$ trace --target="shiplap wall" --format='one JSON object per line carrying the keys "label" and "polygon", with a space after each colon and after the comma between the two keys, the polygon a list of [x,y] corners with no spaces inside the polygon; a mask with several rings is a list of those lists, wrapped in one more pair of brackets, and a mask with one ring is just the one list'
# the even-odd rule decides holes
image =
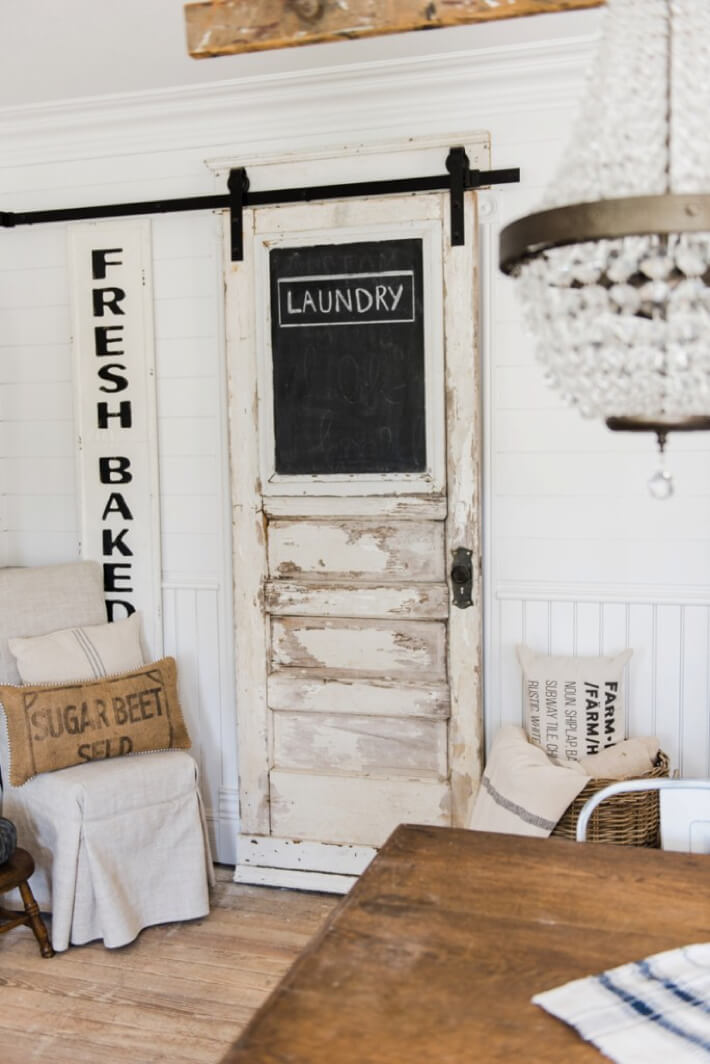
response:
{"label": "shiplap wall", "polygon": [[[375,62],[334,69],[156,93],[0,112],[0,209],[27,209],[202,194],[214,191],[214,178],[204,161],[220,157],[241,161],[342,144],[345,114],[352,144],[479,129],[490,131],[494,167],[521,166],[522,184],[481,193],[481,347],[484,373],[485,481],[485,682],[487,739],[501,721],[520,720],[520,674],[513,648],[522,639],[541,650],[595,653],[635,647],[629,671],[630,730],[655,732],[683,772],[710,773],[708,656],[710,457],[705,436],[671,441],[669,461],[678,481],[676,498],[660,504],[647,497],[646,480],[657,463],[649,440],[617,436],[565,409],[544,384],[511,282],[495,268],[499,225],[535,206],[560,157],[583,85],[582,72],[592,52],[591,33],[547,42],[542,17],[510,21],[510,42],[454,54],[432,55]],[[225,387],[219,221],[208,212],[154,217],[153,236],[165,634],[165,650],[178,658],[188,719],[195,738],[217,854],[233,861],[237,800]],[[0,563],[37,564],[74,558],[78,552],[68,288],[64,226],[0,230]],[[528,22],[535,27],[528,42],[519,36]],[[571,18],[576,28],[597,25]]]}
{"label": "shiplap wall", "polygon": [[[215,853],[222,861],[233,861],[237,822],[236,757],[232,651],[230,543],[221,289],[221,228],[209,212],[186,215],[159,215],[152,219],[163,599],[165,652],[178,660],[180,692],[198,763]],[[0,501],[3,564],[25,565],[44,564],[78,558],[79,546],[67,237],[63,224],[3,231],[0,240]],[[206,189],[211,180],[200,159],[144,155],[138,168],[125,159],[123,169],[110,159],[67,161],[52,168],[24,166],[4,175],[8,201],[73,205],[88,197],[105,202],[154,197]]]}

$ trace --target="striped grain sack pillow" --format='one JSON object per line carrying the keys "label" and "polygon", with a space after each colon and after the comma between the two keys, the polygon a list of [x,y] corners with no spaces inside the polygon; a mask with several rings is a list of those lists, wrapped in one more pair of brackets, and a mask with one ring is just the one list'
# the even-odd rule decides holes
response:
{"label": "striped grain sack pillow", "polygon": [[108,623],[63,629],[36,636],[8,638],[8,645],[16,664],[22,683],[54,683],[65,680],[82,680],[117,674],[138,668],[144,663],[140,635],[140,614],[136,612],[127,618]]}

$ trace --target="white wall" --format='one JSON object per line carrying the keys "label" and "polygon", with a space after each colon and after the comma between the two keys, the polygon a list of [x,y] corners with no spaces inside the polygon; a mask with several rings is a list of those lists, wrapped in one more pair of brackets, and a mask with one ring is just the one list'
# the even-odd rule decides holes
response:
{"label": "white wall", "polygon": [[[667,504],[648,499],[645,483],[656,462],[650,441],[615,435],[565,409],[543,383],[512,287],[496,270],[497,228],[535,205],[564,148],[597,25],[590,12],[568,17],[570,39],[561,38],[559,16],[512,20],[492,34],[465,38],[465,48],[436,51],[436,34],[418,35],[410,56],[405,37],[392,38],[392,55],[330,67],[325,49],[322,68],[127,95],[0,109],[0,209],[16,210],[199,194],[214,191],[214,179],[204,160],[220,157],[242,163],[266,155],[454,131],[489,129],[494,167],[521,166],[522,182],[481,194],[482,310],[486,441],[486,708],[488,737],[501,720],[519,720],[521,683],[513,645],[522,639],[543,650],[589,653],[635,647],[629,678],[632,732],[657,732],[677,768],[710,775],[708,654],[710,590],[708,439],[702,435],[671,442],[670,458],[678,494]],[[230,600],[229,522],[219,225],[213,214],[156,215],[153,228],[166,651],[176,653],[220,858],[231,861],[237,813]],[[0,564],[33,564],[76,557],[78,543],[73,444],[69,303],[64,226],[0,229]]]}

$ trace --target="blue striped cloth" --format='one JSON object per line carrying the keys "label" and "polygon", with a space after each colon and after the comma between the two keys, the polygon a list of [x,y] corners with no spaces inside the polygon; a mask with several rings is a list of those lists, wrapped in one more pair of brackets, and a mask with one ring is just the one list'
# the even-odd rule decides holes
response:
{"label": "blue striped cloth", "polygon": [[692,1064],[710,1061],[710,942],[668,951],[548,990],[533,997],[532,1002],[576,1029],[581,1036],[618,1064]]}

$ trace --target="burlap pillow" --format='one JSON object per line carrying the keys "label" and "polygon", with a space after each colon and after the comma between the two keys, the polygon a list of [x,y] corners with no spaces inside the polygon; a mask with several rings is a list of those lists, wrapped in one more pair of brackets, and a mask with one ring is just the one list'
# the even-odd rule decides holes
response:
{"label": "burlap pillow", "polygon": [[558,656],[540,654],[521,644],[517,650],[524,677],[524,724],[530,740],[543,748],[549,757],[575,760],[598,753],[607,747],[625,739],[625,712],[622,680],[624,668],[634,652],[629,648],[614,656]]}
{"label": "burlap pillow", "polygon": [[0,696],[7,718],[10,753],[10,783],[19,786],[35,775],[90,761],[134,753],[172,748],[187,749],[191,744],[178,699],[175,659],[168,657],[119,676],[90,681],[44,685],[10,686],[0,684]]}

